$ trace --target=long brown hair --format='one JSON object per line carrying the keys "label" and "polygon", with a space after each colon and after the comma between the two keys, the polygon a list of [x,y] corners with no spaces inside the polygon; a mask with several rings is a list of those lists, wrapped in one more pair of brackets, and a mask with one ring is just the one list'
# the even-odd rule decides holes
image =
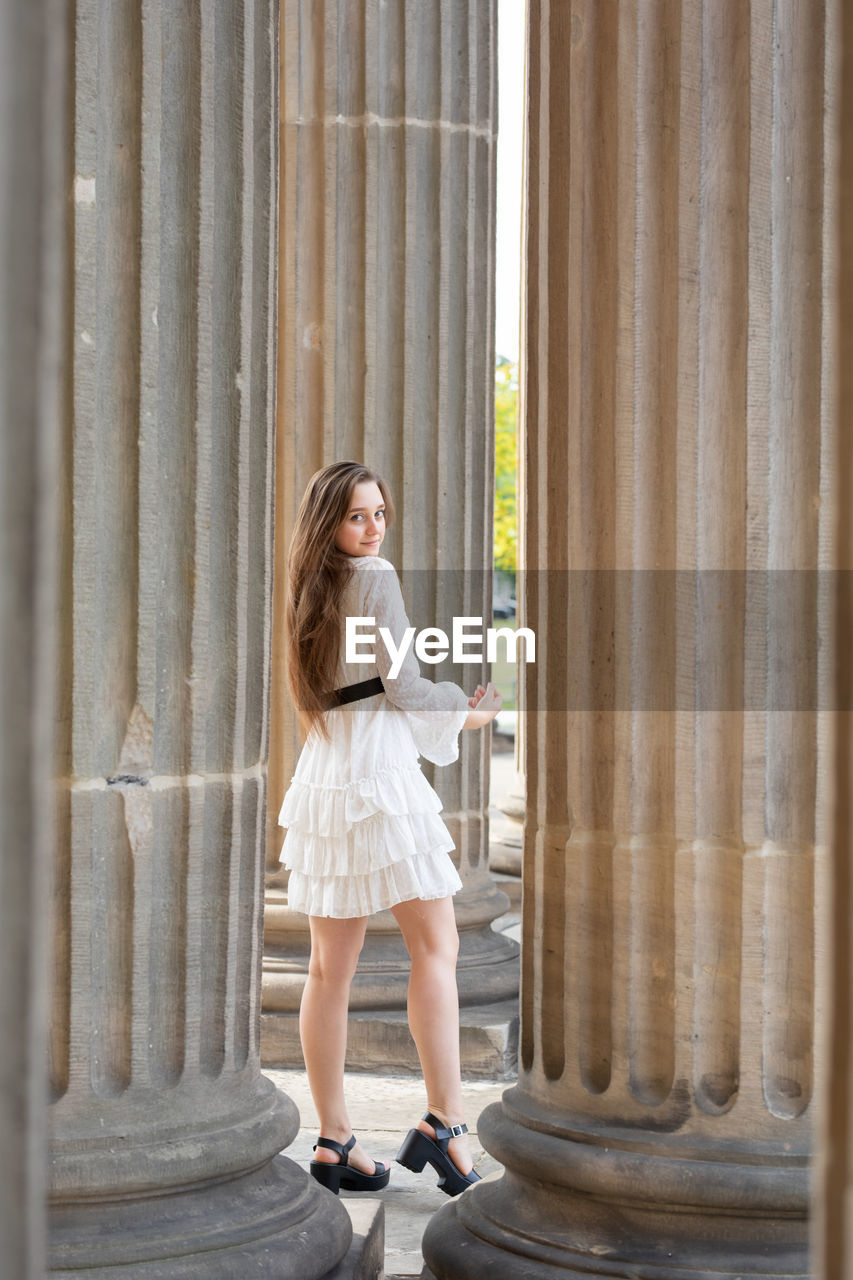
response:
{"label": "long brown hair", "polygon": [[341,631],[340,604],[343,591],[353,571],[353,559],[335,546],[335,534],[347,515],[355,486],[364,481],[377,483],[385,506],[386,529],[394,520],[394,507],[385,483],[373,469],[353,461],[341,461],[322,468],[310,479],[297,513],[288,555],[288,584],[286,602],[286,652],[288,685],[305,735],[314,727],[325,739],[329,738],[323,715],[323,695],[332,689],[337,667]]}

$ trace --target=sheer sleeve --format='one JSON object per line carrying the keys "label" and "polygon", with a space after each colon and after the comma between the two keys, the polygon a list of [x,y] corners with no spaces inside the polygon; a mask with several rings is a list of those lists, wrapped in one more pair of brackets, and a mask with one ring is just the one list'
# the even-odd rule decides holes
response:
{"label": "sheer sleeve", "polygon": [[391,678],[392,658],[380,634],[380,627],[386,627],[393,638],[395,649],[399,647],[409,623],[397,574],[391,563],[378,557],[372,559],[365,598],[365,615],[375,617],[376,646],[376,667],[389,701],[405,712],[419,753],[434,764],[443,765],[457,761],[459,753],[458,737],[469,711],[468,698],[460,687],[450,682],[434,682],[423,677],[412,643],[408,650],[398,673]]}

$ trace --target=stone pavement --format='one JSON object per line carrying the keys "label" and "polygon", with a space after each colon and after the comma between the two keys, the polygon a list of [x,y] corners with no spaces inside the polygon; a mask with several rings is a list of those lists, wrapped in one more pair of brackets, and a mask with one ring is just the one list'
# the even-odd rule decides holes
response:
{"label": "stone pavement", "polygon": [[[348,1103],[358,1137],[372,1157],[390,1163],[392,1171],[388,1188],[375,1196],[385,1208],[385,1275],[388,1280],[420,1276],[423,1264],[420,1245],[423,1233],[430,1216],[448,1200],[437,1188],[435,1176],[430,1166],[417,1175],[395,1163],[394,1158],[404,1137],[427,1108],[422,1079],[414,1074],[388,1076],[350,1072],[345,1079]],[[300,1112],[301,1126],[297,1138],[283,1153],[307,1170],[318,1131],[316,1115],[304,1070],[265,1069],[264,1074],[291,1097]],[[463,1092],[475,1166],[482,1177],[500,1176],[501,1166],[483,1150],[476,1138],[478,1116],[486,1106],[499,1100],[509,1084],[479,1081],[464,1081]],[[357,1193],[341,1192],[341,1199],[361,1201],[369,1198]]]}

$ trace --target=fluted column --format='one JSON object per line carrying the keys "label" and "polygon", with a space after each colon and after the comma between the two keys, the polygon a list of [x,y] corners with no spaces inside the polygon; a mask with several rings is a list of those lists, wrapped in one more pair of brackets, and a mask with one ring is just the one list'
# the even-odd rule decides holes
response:
{"label": "fluted column", "polygon": [[853,949],[850,942],[853,911],[853,670],[849,657],[853,649],[853,507],[849,498],[853,474],[853,224],[848,214],[853,194],[853,8],[839,4],[837,24],[829,31],[836,50],[839,78],[836,144],[837,187],[827,226],[837,253],[834,266],[836,318],[834,397],[837,461],[835,500],[838,575],[833,579],[830,595],[835,641],[831,664],[833,726],[832,753],[828,766],[834,787],[830,831],[831,857],[827,893],[820,903],[828,939],[828,956],[822,984],[826,1051],[821,1093],[821,1143],[814,1175],[814,1241],[813,1274],[821,1280],[851,1280],[853,1276],[853,1006]]}
{"label": "fluted column", "polygon": [[321,1276],[337,1264],[352,1237],[347,1215],[290,1161],[277,1156],[299,1127],[295,1108],[259,1071],[259,1012],[271,602],[272,390],[277,6],[266,1],[188,5],[80,0],[75,10],[73,424],[65,439],[60,502],[63,518],[61,795],[53,933],[56,939],[51,1039],[51,1269],[83,1276]]}
{"label": "fluted column", "polygon": [[813,1140],[815,1064],[814,991],[822,937],[814,928],[827,815],[824,706],[827,642],[818,569],[834,565],[830,377],[835,300],[824,228],[832,201],[823,129],[835,108],[824,8],[777,0],[662,0],[620,5],[534,1],[530,4],[526,296],[527,608],[537,636],[537,665],[528,671],[528,809],[525,837],[521,1068],[518,1085],[481,1119],[479,1135],[507,1172],[438,1212],[423,1238],[429,1273],[442,1280],[484,1276],[730,1277],[808,1275],[808,1166]]}
{"label": "fluted column", "polygon": [[40,1280],[44,1273],[47,1077],[45,1062],[49,934],[45,900],[49,893],[53,841],[53,768],[56,707],[57,512],[56,487],[66,369],[62,333],[67,303],[68,258],[66,229],[68,184],[67,133],[70,56],[68,5],[35,1],[30,5],[0,4],[0,459],[0,975],[0,1235],[3,1273],[18,1280]]}
{"label": "fluted column", "polygon": [[[277,591],[282,591],[286,551],[296,505],[312,472],[333,459],[354,458],[374,466],[388,479],[400,517],[382,550],[400,569],[414,625],[450,628],[452,615],[487,616],[491,590],[491,515],[493,459],[493,325],[495,106],[495,1],[353,5],[346,0],[321,6],[289,0],[283,7],[282,151],[283,164],[277,537]],[[462,1004],[472,1008],[512,999],[518,988],[516,945],[496,934],[490,924],[507,906],[488,873],[488,734],[463,735],[460,764],[441,770],[425,767],[443,799],[465,889],[455,898],[461,938],[459,982]],[[267,869],[264,1045],[268,1060],[298,1060],[295,1018],[307,966],[307,920],[287,908],[286,879],[277,864],[284,834],[275,819],[299,749],[284,679],[283,636],[273,637],[275,674]],[[360,1056],[357,1020],[384,1008],[401,1025],[378,1048],[384,1061],[414,1057],[403,1018],[409,963],[393,918],[386,911],[371,921],[353,992],[352,1051]],[[486,669],[445,663],[435,674],[474,689]]]}

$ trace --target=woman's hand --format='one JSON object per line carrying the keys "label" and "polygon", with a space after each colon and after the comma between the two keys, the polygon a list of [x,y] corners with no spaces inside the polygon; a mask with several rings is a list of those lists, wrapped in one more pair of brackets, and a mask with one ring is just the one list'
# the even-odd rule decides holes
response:
{"label": "woman's hand", "polygon": [[474,696],[467,701],[471,710],[462,727],[464,729],[477,729],[485,726],[495,717],[502,707],[502,698],[494,683],[490,682],[487,686],[478,685]]}

